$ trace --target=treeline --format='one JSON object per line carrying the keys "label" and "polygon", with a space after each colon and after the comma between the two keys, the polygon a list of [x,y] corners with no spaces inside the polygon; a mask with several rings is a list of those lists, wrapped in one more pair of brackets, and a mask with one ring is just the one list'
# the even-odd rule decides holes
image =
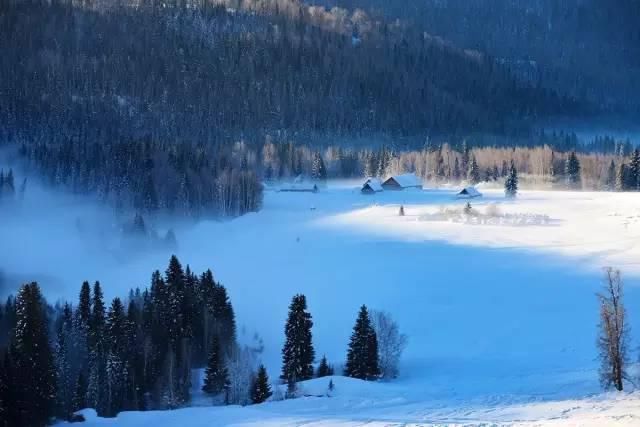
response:
{"label": "treeline", "polygon": [[159,143],[147,138],[141,140],[90,142],[71,140],[61,143],[42,141],[22,144],[20,152],[29,168],[36,171],[50,186],[67,190],[77,194],[88,194],[113,207],[119,213],[130,210],[146,214],[167,213],[185,217],[220,216],[236,216],[259,210],[262,204],[262,185],[248,159],[254,156],[254,151],[243,144],[235,144],[231,146],[182,143]]}
{"label": "treeline", "polygon": [[[285,329],[281,379],[287,385],[285,395],[278,389],[274,392],[265,367],[258,360],[263,348],[259,338],[256,346],[242,346],[237,343],[234,311],[224,286],[215,281],[210,269],[198,276],[172,256],[164,274],[154,271],[149,288],[131,290],[127,299],[115,298],[107,307],[100,282],[82,284],[77,305],[62,303],[48,306],[37,282],[23,285],[15,298],[11,296],[0,307],[0,426],[44,426],[55,419],[81,421],[82,417],[74,413],[83,408],[94,408],[101,417],[115,417],[119,412],[179,408],[189,404],[193,387],[192,378],[194,369],[206,367],[202,391],[211,397],[211,405],[261,403],[269,399],[294,398],[300,396],[297,383],[308,379],[333,375],[334,368],[323,355],[315,369],[316,360],[311,331],[313,324],[304,295],[293,296]],[[368,310],[362,305],[355,325],[347,353],[344,375],[365,380],[392,379],[398,375],[399,361],[407,339],[389,313]],[[328,385],[328,394],[334,387],[332,380]]]}
{"label": "treeline", "polygon": [[639,153],[628,141],[620,142],[610,138],[600,138],[592,141],[591,146],[599,146],[600,150],[593,152],[572,149],[573,135],[558,135],[554,146],[497,148],[472,146],[465,141],[458,145],[432,143],[428,141],[421,150],[407,150],[397,151],[388,146],[383,146],[378,149],[347,149],[331,146],[321,151],[305,145],[267,143],[263,146],[261,172],[265,180],[282,179],[303,175],[317,179],[334,178],[379,177],[384,178],[390,175],[412,172],[434,185],[450,183],[456,184],[465,181],[472,184],[497,181],[507,177],[512,161],[525,184],[562,189],[584,189],[616,191],[636,190],[640,167]]}

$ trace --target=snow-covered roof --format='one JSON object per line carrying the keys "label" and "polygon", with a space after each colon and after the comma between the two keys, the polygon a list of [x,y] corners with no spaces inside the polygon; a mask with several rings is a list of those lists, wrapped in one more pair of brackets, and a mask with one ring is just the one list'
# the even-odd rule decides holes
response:
{"label": "snow-covered roof", "polygon": [[466,187],[459,192],[457,196],[476,197],[481,197],[482,195],[475,187],[471,186],[467,187]]}
{"label": "snow-covered roof", "polygon": [[422,181],[413,173],[406,173],[404,174],[390,177],[397,182],[400,186],[404,188],[415,187],[422,187]]}
{"label": "snow-covered roof", "polygon": [[383,191],[382,183],[380,179],[376,178],[368,178],[363,185],[363,189],[367,186],[373,190],[373,191],[378,192]]}

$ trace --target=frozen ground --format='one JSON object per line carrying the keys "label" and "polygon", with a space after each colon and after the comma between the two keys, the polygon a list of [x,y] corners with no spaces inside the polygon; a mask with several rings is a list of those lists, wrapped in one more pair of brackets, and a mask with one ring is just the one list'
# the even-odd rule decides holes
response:
{"label": "frozen ground", "polygon": [[[500,213],[547,215],[552,221],[547,225],[494,225],[420,220],[425,214],[438,212],[440,205],[462,205],[450,191],[396,192],[364,197],[351,185],[335,185],[317,194],[266,192],[264,210],[226,223],[204,222],[193,228],[177,230],[180,258],[198,272],[207,267],[228,287],[244,340],[257,331],[266,343],[263,359],[272,377],[277,377],[287,307],[293,293],[306,293],[314,324],[314,342],[318,356],[325,354],[332,364],[341,365],[358,307],[362,304],[391,312],[409,338],[398,381],[390,384],[364,384],[336,378],[336,395],[330,398],[309,398],[245,408],[192,408],[171,412],[140,414],[124,413],[115,420],[92,420],[89,425],[109,424],[170,426],[185,425],[199,426],[246,425],[381,425],[475,424],[482,423],[595,425],[640,423],[640,395],[599,395],[595,343],[598,308],[594,296],[600,285],[601,268],[606,265],[620,266],[627,285],[626,294],[632,331],[640,331],[640,197],[636,194],[545,192],[524,191],[518,200],[506,203],[501,192],[486,191],[485,198],[471,201],[475,209],[484,210],[483,204],[498,203]],[[130,286],[147,285],[152,268],[165,268],[169,254],[160,251],[123,260],[105,255],[98,264],[67,261],[82,254],[83,245],[32,255],[28,248],[38,243],[40,236],[28,236],[3,253],[3,260],[41,266],[42,285],[49,297],[75,298],[82,279],[102,280],[107,298],[124,293]],[[405,205],[406,217],[397,216],[399,205]]]}

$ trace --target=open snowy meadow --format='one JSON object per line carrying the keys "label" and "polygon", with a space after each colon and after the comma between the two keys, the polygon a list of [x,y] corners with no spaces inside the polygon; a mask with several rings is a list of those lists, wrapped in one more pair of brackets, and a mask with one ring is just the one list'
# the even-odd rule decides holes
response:
{"label": "open snowy meadow", "polygon": [[[313,338],[318,360],[324,353],[339,373],[359,305],[390,312],[408,337],[399,379],[388,383],[370,383],[334,376],[335,390],[326,397],[329,378],[315,379],[301,385],[308,397],[245,407],[196,407],[165,412],[123,413],[114,419],[100,419],[86,411],[87,425],[222,426],[319,426],[468,424],[549,425],[640,425],[640,393],[600,394],[596,341],[599,308],[595,295],[602,285],[603,267],[612,266],[622,270],[631,325],[633,357],[636,361],[640,325],[640,196],[633,193],[608,193],[523,191],[515,201],[506,201],[501,190],[483,190],[484,197],[470,200],[471,210],[463,210],[467,200],[456,200],[454,190],[406,191],[361,195],[357,183],[333,183],[316,194],[266,191],[263,211],[228,222],[205,222],[176,230],[179,256],[197,272],[209,268],[227,288],[236,311],[240,341],[250,342],[257,333],[265,343],[262,358],[273,380],[279,375],[283,328],[291,295],[305,293],[314,322]],[[39,239],[33,234],[2,254],[8,266],[42,265],[42,287],[48,299],[75,298],[82,280],[102,280],[106,298],[124,294],[130,287],[147,285],[150,271],[164,266],[170,254],[164,250],[122,259],[106,252],[99,263],[70,262],[73,254],[89,253],[86,242],[69,240],[66,251],[56,251],[55,245],[31,254],[29,250]],[[72,219],[52,208],[50,224],[65,224]],[[196,394],[195,405],[203,405],[204,396]],[[61,234],[53,226],[49,236]],[[397,215],[402,204],[406,215]]]}

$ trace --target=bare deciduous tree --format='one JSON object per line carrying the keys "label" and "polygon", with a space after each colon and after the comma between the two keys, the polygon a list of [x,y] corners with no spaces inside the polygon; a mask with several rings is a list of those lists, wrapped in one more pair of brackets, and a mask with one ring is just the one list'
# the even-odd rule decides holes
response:
{"label": "bare deciduous tree", "polygon": [[370,316],[377,336],[378,344],[379,364],[380,374],[383,379],[392,379],[397,377],[399,372],[399,362],[402,353],[407,344],[407,338],[405,334],[400,333],[397,322],[393,319],[389,313],[382,311],[371,311]]}
{"label": "bare deciduous tree", "polygon": [[600,303],[600,334],[597,342],[601,360],[600,377],[601,384],[605,388],[615,387],[619,391],[623,391],[623,381],[626,377],[626,371],[628,336],[629,332],[626,323],[626,313],[623,300],[623,285],[619,271],[607,266],[605,270],[605,279],[603,291],[597,295]]}

